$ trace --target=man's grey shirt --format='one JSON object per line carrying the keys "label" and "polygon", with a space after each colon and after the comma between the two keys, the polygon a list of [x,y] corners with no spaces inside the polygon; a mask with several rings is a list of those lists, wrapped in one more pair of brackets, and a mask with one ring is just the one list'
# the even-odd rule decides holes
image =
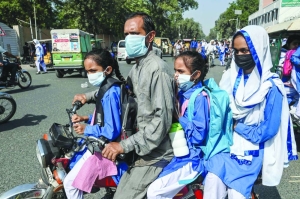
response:
{"label": "man's grey shirt", "polygon": [[137,120],[138,132],[127,139],[121,141],[120,143],[126,154],[127,153],[134,150],[141,158],[136,162],[135,166],[151,165],[163,159],[169,161],[173,158],[173,153],[171,143],[168,134],[171,126],[174,107],[174,78],[168,73],[170,69],[167,63],[165,62],[152,51],[151,51],[144,57],[140,58],[130,71],[128,77],[132,81],[133,91],[136,96],[138,107]]}

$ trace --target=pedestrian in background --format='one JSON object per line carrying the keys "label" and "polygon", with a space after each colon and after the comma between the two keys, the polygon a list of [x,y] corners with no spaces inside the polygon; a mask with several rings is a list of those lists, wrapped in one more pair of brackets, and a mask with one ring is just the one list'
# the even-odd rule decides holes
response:
{"label": "pedestrian in background", "polygon": [[40,70],[40,65],[43,69],[43,74],[47,73],[47,69],[45,64],[44,61],[44,51],[42,46],[38,40],[36,39],[34,39],[33,42],[35,46],[36,60],[35,64],[36,64],[37,69],[37,73],[35,74],[39,74],[41,73]]}
{"label": "pedestrian in background", "polygon": [[183,47],[181,41],[180,40],[176,40],[178,41],[174,44],[175,52],[176,52],[175,56],[179,55],[182,51]]}
{"label": "pedestrian in background", "polygon": [[198,45],[195,37],[194,37],[192,41],[191,40],[190,49],[192,51],[196,51]]}

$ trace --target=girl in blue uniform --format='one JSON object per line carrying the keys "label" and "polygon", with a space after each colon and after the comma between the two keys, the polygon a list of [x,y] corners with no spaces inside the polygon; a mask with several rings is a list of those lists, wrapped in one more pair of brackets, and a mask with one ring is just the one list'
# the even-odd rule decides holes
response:
{"label": "girl in blue uniform", "polygon": [[222,66],[226,65],[225,64],[224,59],[225,61],[225,54],[226,46],[224,45],[224,41],[222,41],[221,40],[220,45],[218,48],[219,52],[219,58],[221,67]]}
{"label": "girl in blue uniform", "polygon": [[[72,116],[73,127],[76,133],[80,135],[98,137],[103,136],[109,140],[112,141],[119,137],[121,130],[121,112],[120,89],[120,83],[114,83],[103,95],[102,99],[97,99],[95,113],[88,116],[81,116],[76,114]],[[107,165],[109,160],[102,158],[101,154],[96,151],[93,155],[89,150],[85,150],[83,156],[79,155],[73,157],[73,165],[75,165],[70,171],[64,180],[64,186],[65,192],[68,198],[77,199],[83,198],[83,191],[90,192],[95,181],[98,177],[99,180],[105,177],[105,173],[112,177],[116,184],[118,184],[122,173],[127,170],[127,165],[124,163],[119,163],[117,169],[112,165],[110,169],[97,165],[102,163]],[[102,50],[93,50],[85,55],[84,65],[87,72],[89,81],[93,86],[102,88],[110,81],[116,81],[112,76],[114,72],[120,73],[117,64],[108,51]],[[99,109],[98,108],[101,102],[104,118],[99,118],[97,117]],[[79,122],[85,122],[91,125],[87,125]],[[80,182],[78,182],[78,178],[81,178]],[[79,172],[82,175],[78,175]],[[100,119],[102,122],[99,123]]]}
{"label": "girl in blue uniform", "polygon": [[207,97],[204,93],[199,94],[195,101],[194,115],[191,122],[189,121],[186,109],[188,101],[194,91],[202,87],[203,85],[203,81],[208,71],[204,60],[200,54],[196,52],[186,51],[176,57],[174,65],[175,77],[179,90],[177,98],[178,98],[180,112],[179,121],[184,131],[188,149],[188,155],[180,157],[175,156],[172,160],[164,169],[158,178],[149,187],[147,193],[147,199],[162,198],[173,198],[186,184],[178,182],[195,178],[197,175],[205,173],[203,165],[203,156],[202,151],[198,146],[196,149],[195,145],[199,145],[204,142],[208,133],[209,123],[209,107]]}
{"label": "girl in blue uniform", "polygon": [[220,87],[228,92],[231,100],[231,108],[233,113],[234,123],[233,144],[230,148],[230,153],[219,153],[204,163],[208,173],[205,179],[204,196],[205,199],[214,199],[225,198],[228,190],[228,199],[244,199],[249,198],[254,183],[261,170],[262,174],[262,184],[268,186],[275,186],[279,184],[284,167],[288,165],[289,161],[297,159],[293,130],[289,114],[288,104],[283,84],[277,74],[270,72],[272,65],[269,43],[269,38],[267,32],[261,26],[247,26],[237,33],[233,39],[233,45],[234,53],[231,68],[225,72],[220,83]]}

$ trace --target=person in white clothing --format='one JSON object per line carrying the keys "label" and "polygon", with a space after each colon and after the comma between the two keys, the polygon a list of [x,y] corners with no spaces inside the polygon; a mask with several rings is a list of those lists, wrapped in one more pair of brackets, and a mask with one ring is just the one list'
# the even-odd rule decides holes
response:
{"label": "person in white clothing", "polygon": [[212,55],[212,66],[214,65],[214,61],[215,57],[214,51],[218,50],[217,49],[215,45],[215,44],[214,40],[211,40],[210,43],[205,46],[206,56],[209,57],[209,55]]}
{"label": "person in white clothing", "polygon": [[47,69],[45,64],[44,61],[44,51],[42,46],[38,40],[36,39],[34,39],[33,42],[35,46],[36,52],[35,50],[36,56],[36,62],[35,62],[37,69],[37,73],[35,74],[39,74],[41,73],[40,70],[40,66],[42,66],[43,70],[43,74],[47,73]]}

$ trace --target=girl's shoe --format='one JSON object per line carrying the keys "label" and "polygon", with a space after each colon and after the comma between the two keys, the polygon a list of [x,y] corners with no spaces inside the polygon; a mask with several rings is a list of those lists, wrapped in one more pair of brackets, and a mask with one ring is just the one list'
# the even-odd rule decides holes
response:
{"label": "girl's shoe", "polygon": [[40,74],[42,72],[39,71],[37,72],[36,73],[36,74]]}

